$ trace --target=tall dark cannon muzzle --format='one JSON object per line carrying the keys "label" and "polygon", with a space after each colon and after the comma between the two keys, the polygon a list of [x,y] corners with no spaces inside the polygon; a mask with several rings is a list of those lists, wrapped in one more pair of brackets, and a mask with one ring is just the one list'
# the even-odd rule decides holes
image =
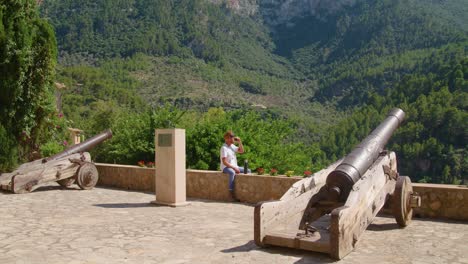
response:
{"label": "tall dark cannon muzzle", "polygon": [[112,138],[112,131],[109,129],[101,133],[92,137],[87,140],[83,142],[73,146],[61,152],[47,158],[43,159],[42,163],[45,163],[49,161],[62,158],[75,153],[84,152],[93,148],[97,145],[110,138]]}
{"label": "tall dark cannon muzzle", "polygon": [[336,201],[346,201],[350,191],[355,183],[360,179],[379,156],[379,154],[383,151],[384,147],[394,132],[404,120],[405,116],[404,111],[398,108],[393,108],[388,114],[386,119],[368,136],[349,154],[345,158],[341,164],[333,171],[328,175],[326,183],[328,188],[330,199]]}

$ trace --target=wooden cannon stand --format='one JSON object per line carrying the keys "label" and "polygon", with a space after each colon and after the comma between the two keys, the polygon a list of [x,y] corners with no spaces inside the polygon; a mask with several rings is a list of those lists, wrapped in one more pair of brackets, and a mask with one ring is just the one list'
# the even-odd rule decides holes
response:
{"label": "wooden cannon stand", "polygon": [[404,227],[408,225],[412,218],[412,208],[420,205],[420,197],[413,193],[410,178],[405,176],[399,176],[397,172],[396,156],[394,152],[387,153],[383,152],[364,175],[353,187],[345,203],[332,202],[327,200],[327,188],[325,184],[327,176],[340,164],[341,160],[307,178],[295,183],[283,196],[280,200],[276,201],[259,203],[254,209],[254,235],[255,243],[260,246],[273,245],[326,253],[336,259],[341,259],[353,250],[366,228],[370,225],[377,214],[387,202],[393,213],[399,226]]}
{"label": "wooden cannon stand", "polygon": [[97,184],[98,178],[98,172],[95,165],[91,162],[91,158],[88,152],[72,154],[56,160],[52,160],[44,163],[42,159],[23,164],[17,169],[11,173],[4,173],[0,175],[0,189],[10,191],[14,193],[28,193],[47,183],[56,182],[62,186],[67,187],[71,186],[75,181],[80,188],[86,190],[91,189]]}

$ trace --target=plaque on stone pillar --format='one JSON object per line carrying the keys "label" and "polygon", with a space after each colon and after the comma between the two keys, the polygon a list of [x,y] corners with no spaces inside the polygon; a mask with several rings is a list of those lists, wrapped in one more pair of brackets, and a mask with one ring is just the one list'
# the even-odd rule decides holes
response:
{"label": "plaque on stone pillar", "polygon": [[161,147],[172,147],[172,134],[158,134],[158,146]]}
{"label": "plaque on stone pillar", "polygon": [[187,205],[186,198],[186,162],[185,129],[156,129],[155,138],[156,147],[155,149],[156,169],[155,182],[156,200],[152,202],[153,204],[172,206],[174,207]]}

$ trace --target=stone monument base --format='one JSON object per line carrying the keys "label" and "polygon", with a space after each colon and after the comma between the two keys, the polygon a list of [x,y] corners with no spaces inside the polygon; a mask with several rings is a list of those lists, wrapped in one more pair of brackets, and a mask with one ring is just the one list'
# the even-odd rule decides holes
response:
{"label": "stone monument base", "polygon": [[186,202],[172,203],[168,203],[155,200],[153,201],[152,201],[149,203],[154,205],[161,206],[177,207],[181,207],[190,205],[190,202]]}

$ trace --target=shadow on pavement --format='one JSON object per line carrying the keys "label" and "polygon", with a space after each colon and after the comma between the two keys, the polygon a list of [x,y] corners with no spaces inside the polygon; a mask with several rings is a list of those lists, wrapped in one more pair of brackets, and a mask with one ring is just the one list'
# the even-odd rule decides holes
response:
{"label": "shadow on pavement", "polygon": [[135,208],[150,207],[154,207],[155,205],[149,203],[149,202],[147,203],[121,203],[103,204],[94,204],[93,206],[105,208]]}
{"label": "shadow on pavement", "polygon": [[[46,185],[44,186],[38,187],[38,188],[30,192],[31,193],[40,192],[57,190],[74,191],[81,191],[81,189],[77,186],[64,187],[57,185],[58,186],[52,185]],[[11,191],[5,190],[0,190],[0,193],[5,194],[16,194]]]}
{"label": "shadow on pavement", "polygon": [[300,264],[303,263],[332,263],[336,262],[335,260],[330,258],[328,255],[320,253],[295,249],[285,248],[273,246],[269,246],[264,248],[258,247],[253,240],[252,240],[242,245],[231,248],[221,250],[221,252],[226,253],[237,253],[255,251],[260,251],[265,252],[271,254],[294,257],[300,258],[296,263]]}
{"label": "shadow on pavement", "polygon": [[45,186],[42,186],[38,188],[31,192],[40,192],[45,191],[58,190],[75,191],[81,191],[81,190],[77,185],[73,185],[69,187],[64,187],[57,185],[58,186],[49,185]]}
{"label": "shadow on pavement", "polygon": [[248,252],[252,250],[256,250],[260,249],[255,243],[252,239],[251,241],[250,241],[243,245],[237,246],[232,248],[226,249],[221,250],[221,252],[226,253],[245,252]]}
{"label": "shadow on pavement", "polygon": [[253,207],[256,205],[254,204],[253,204],[245,202],[240,202],[226,201],[216,200],[212,200],[197,198],[187,197],[187,201],[191,201],[205,203],[225,204],[234,204],[243,205],[251,207]]}
{"label": "shadow on pavement", "polygon": [[105,189],[114,191],[123,192],[141,193],[143,193],[153,195],[154,195],[154,192],[152,191],[136,190],[132,190],[121,188],[106,186],[98,185],[94,188]]}
{"label": "shadow on pavement", "polygon": [[375,231],[386,231],[391,230],[400,229],[399,225],[396,223],[385,223],[383,224],[370,224],[366,230]]}

